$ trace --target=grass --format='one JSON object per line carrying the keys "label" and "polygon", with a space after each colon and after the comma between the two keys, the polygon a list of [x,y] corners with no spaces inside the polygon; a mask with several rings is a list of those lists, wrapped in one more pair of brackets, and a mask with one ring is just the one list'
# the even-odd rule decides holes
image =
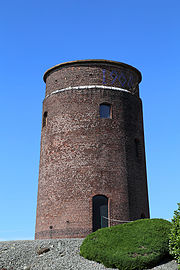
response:
{"label": "grass", "polygon": [[169,221],[161,219],[142,219],[136,221],[111,227],[101,229],[87,236],[83,242],[80,248],[80,254],[87,259],[95,261],[103,264],[107,267],[112,268],[117,268],[123,270],[144,269],[155,266],[164,258],[170,257],[168,249],[169,236],[171,225]]}

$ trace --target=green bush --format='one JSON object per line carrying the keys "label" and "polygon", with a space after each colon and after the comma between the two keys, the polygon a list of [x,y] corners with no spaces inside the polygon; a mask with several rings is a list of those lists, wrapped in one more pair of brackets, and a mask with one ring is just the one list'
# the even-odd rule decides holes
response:
{"label": "green bush", "polygon": [[80,248],[80,254],[87,259],[95,261],[103,264],[107,267],[112,268],[117,268],[123,270],[143,269],[157,265],[163,258],[170,256],[168,247],[169,241],[169,237],[170,229],[172,225],[169,221],[161,219],[142,219],[144,220],[139,220],[128,223],[115,226],[101,229],[87,236],[83,242]]}
{"label": "green bush", "polygon": [[178,203],[178,210],[174,211],[174,215],[172,221],[172,227],[170,231],[170,235],[169,238],[170,238],[169,242],[169,246],[170,254],[177,260],[178,264],[178,269],[180,269],[180,203]]}

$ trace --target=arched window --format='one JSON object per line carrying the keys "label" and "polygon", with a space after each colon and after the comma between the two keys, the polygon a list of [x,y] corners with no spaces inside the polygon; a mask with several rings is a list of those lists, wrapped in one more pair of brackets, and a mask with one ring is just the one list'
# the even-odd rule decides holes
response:
{"label": "arched window", "polygon": [[43,115],[43,126],[44,128],[47,124],[47,111],[45,111]]}
{"label": "arched window", "polygon": [[106,103],[102,103],[101,105],[100,103],[100,118],[112,118],[112,108],[111,104]]}
{"label": "arched window", "polygon": [[101,228],[108,227],[108,198],[106,196],[102,195],[97,195],[93,197],[93,231],[95,231]]}

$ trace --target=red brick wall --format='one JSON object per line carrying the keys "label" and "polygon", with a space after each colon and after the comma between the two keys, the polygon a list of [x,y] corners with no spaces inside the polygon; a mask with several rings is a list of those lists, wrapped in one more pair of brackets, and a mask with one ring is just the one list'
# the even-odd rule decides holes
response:
{"label": "red brick wall", "polygon": [[[139,72],[132,68],[123,64],[115,62],[81,61],[68,63],[51,69],[45,74],[46,86],[46,97],[43,103],[43,114],[47,111],[47,125],[42,128],[41,139],[41,146],[37,208],[36,229],[35,239],[50,238],[83,237],[92,232],[92,196],[99,194],[107,196],[109,200],[109,218],[123,220],[132,220],[140,218],[142,213],[149,218],[149,212],[146,173],[142,111],[141,101],[138,95],[138,84],[141,79]],[[73,89],[67,90],[50,95],[53,91],[78,86],[96,85],[123,88],[129,90],[130,92],[98,88]],[[112,119],[99,119],[99,103],[107,102],[112,105]],[[137,158],[135,139],[139,140],[141,153]],[[117,224],[111,221],[109,225]]]}

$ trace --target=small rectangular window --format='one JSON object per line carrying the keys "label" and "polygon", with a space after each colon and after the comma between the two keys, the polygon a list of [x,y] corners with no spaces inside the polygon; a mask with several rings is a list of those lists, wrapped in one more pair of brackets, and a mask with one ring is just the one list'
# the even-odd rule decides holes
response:
{"label": "small rectangular window", "polygon": [[100,104],[100,118],[111,118],[111,105],[109,104]]}
{"label": "small rectangular window", "polygon": [[47,124],[47,112],[44,112],[43,117],[43,126],[44,128]]}

